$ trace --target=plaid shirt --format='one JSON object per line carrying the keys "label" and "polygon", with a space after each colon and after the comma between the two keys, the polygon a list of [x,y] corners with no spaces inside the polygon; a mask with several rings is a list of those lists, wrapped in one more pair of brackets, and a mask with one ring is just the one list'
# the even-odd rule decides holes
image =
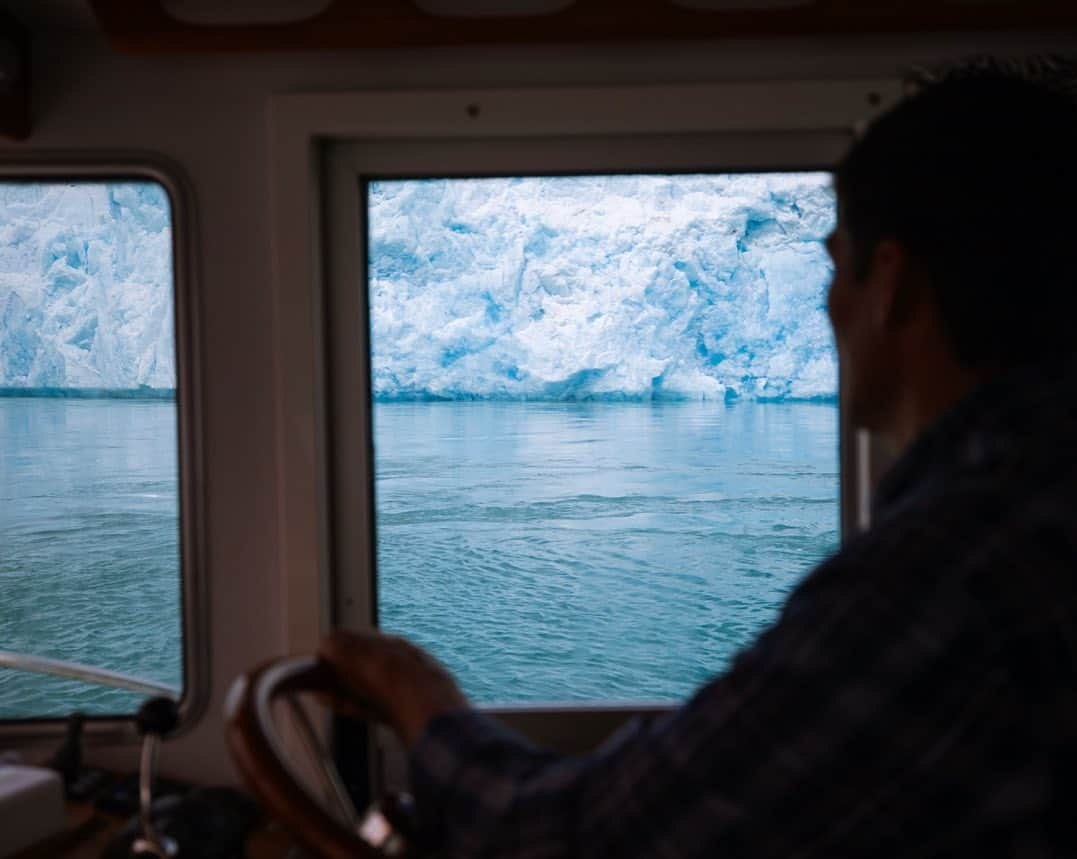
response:
{"label": "plaid shirt", "polygon": [[925,431],[887,475],[876,495],[873,525],[809,574],[790,596],[777,622],[737,657],[729,671],[698,691],[688,703],[658,720],[632,722],[593,755],[568,759],[540,751],[476,711],[458,712],[436,718],[411,755],[413,788],[424,837],[452,857],[691,857],[994,856],[1029,857],[1077,855],[1077,364],[1025,369],[983,386]]}

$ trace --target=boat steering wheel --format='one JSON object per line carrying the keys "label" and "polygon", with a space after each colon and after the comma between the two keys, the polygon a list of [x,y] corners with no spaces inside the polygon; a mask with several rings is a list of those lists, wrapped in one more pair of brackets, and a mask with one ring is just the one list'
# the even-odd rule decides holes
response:
{"label": "boat steering wheel", "polygon": [[[226,702],[227,737],[233,758],[248,788],[308,849],[331,859],[399,859],[416,856],[408,843],[406,822],[400,801],[372,805],[363,815],[356,810],[330,755],[320,743],[308,716],[296,697],[302,693],[329,693],[335,686],[329,665],[314,658],[288,658],[271,661],[236,679]],[[327,801],[321,801],[311,793],[288,765],[284,745],[274,715],[274,704],[278,702],[288,707],[314,767]]]}

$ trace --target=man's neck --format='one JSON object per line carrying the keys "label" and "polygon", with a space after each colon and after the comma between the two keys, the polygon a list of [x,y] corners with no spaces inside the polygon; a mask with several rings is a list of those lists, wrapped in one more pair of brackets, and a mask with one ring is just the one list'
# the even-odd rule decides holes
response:
{"label": "man's neck", "polygon": [[989,374],[972,371],[958,364],[948,357],[937,361],[916,361],[915,372],[910,375],[903,390],[895,399],[894,408],[889,426],[881,432],[897,453],[903,451],[930,425],[988,379]]}

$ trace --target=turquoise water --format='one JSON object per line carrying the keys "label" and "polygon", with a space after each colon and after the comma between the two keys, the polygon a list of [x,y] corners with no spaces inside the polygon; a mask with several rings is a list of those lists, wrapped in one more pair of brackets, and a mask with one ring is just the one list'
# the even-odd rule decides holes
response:
{"label": "turquoise water", "polygon": [[468,696],[481,703],[676,700],[715,674],[770,621],[795,581],[839,544],[838,408],[826,403],[434,403],[379,403],[375,412],[380,623],[427,646],[458,675]]}
{"label": "turquoise water", "polygon": [[[835,547],[838,539],[837,408],[829,404],[581,403],[379,403],[375,412],[381,623],[428,646],[459,675],[467,692],[478,702],[678,699],[716,672],[774,616],[778,604],[805,569]],[[76,660],[176,684],[181,681],[175,404],[157,400],[0,399],[0,648]],[[76,708],[93,713],[133,712],[138,695],[0,669],[0,718],[63,715]]]}
{"label": "turquoise water", "polygon": [[[0,398],[0,648],[88,663],[180,686],[182,678],[175,403],[164,401]],[[132,713],[143,696],[96,686],[0,669],[0,719],[63,715],[77,708],[92,714]]]}

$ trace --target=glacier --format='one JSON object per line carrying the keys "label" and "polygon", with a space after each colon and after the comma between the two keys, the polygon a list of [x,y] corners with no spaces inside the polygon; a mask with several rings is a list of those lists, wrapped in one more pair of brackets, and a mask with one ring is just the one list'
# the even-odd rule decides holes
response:
{"label": "glacier", "polygon": [[837,361],[824,303],[832,269],[822,241],[835,222],[835,201],[829,173],[769,173],[759,174],[536,177],[376,181],[368,184],[370,316],[373,388],[376,399],[697,400],[833,400],[837,393]]}
{"label": "glacier", "polygon": [[[377,399],[660,399],[834,399],[838,369],[824,306],[831,268],[821,241],[834,225],[834,198],[828,173],[592,176],[370,181],[369,185],[369,282],[373,388]],[[171,389],[175,386],[171,212],[165,189],[152,182],[23,183],[0,182],[0,388]]]}
{"label": "glacier", "polygon": [[169,390],[175,387],[171,208],[166,191],[156,182],[88,182],[70,183],[0,182],[0,387],[19,389]]}

